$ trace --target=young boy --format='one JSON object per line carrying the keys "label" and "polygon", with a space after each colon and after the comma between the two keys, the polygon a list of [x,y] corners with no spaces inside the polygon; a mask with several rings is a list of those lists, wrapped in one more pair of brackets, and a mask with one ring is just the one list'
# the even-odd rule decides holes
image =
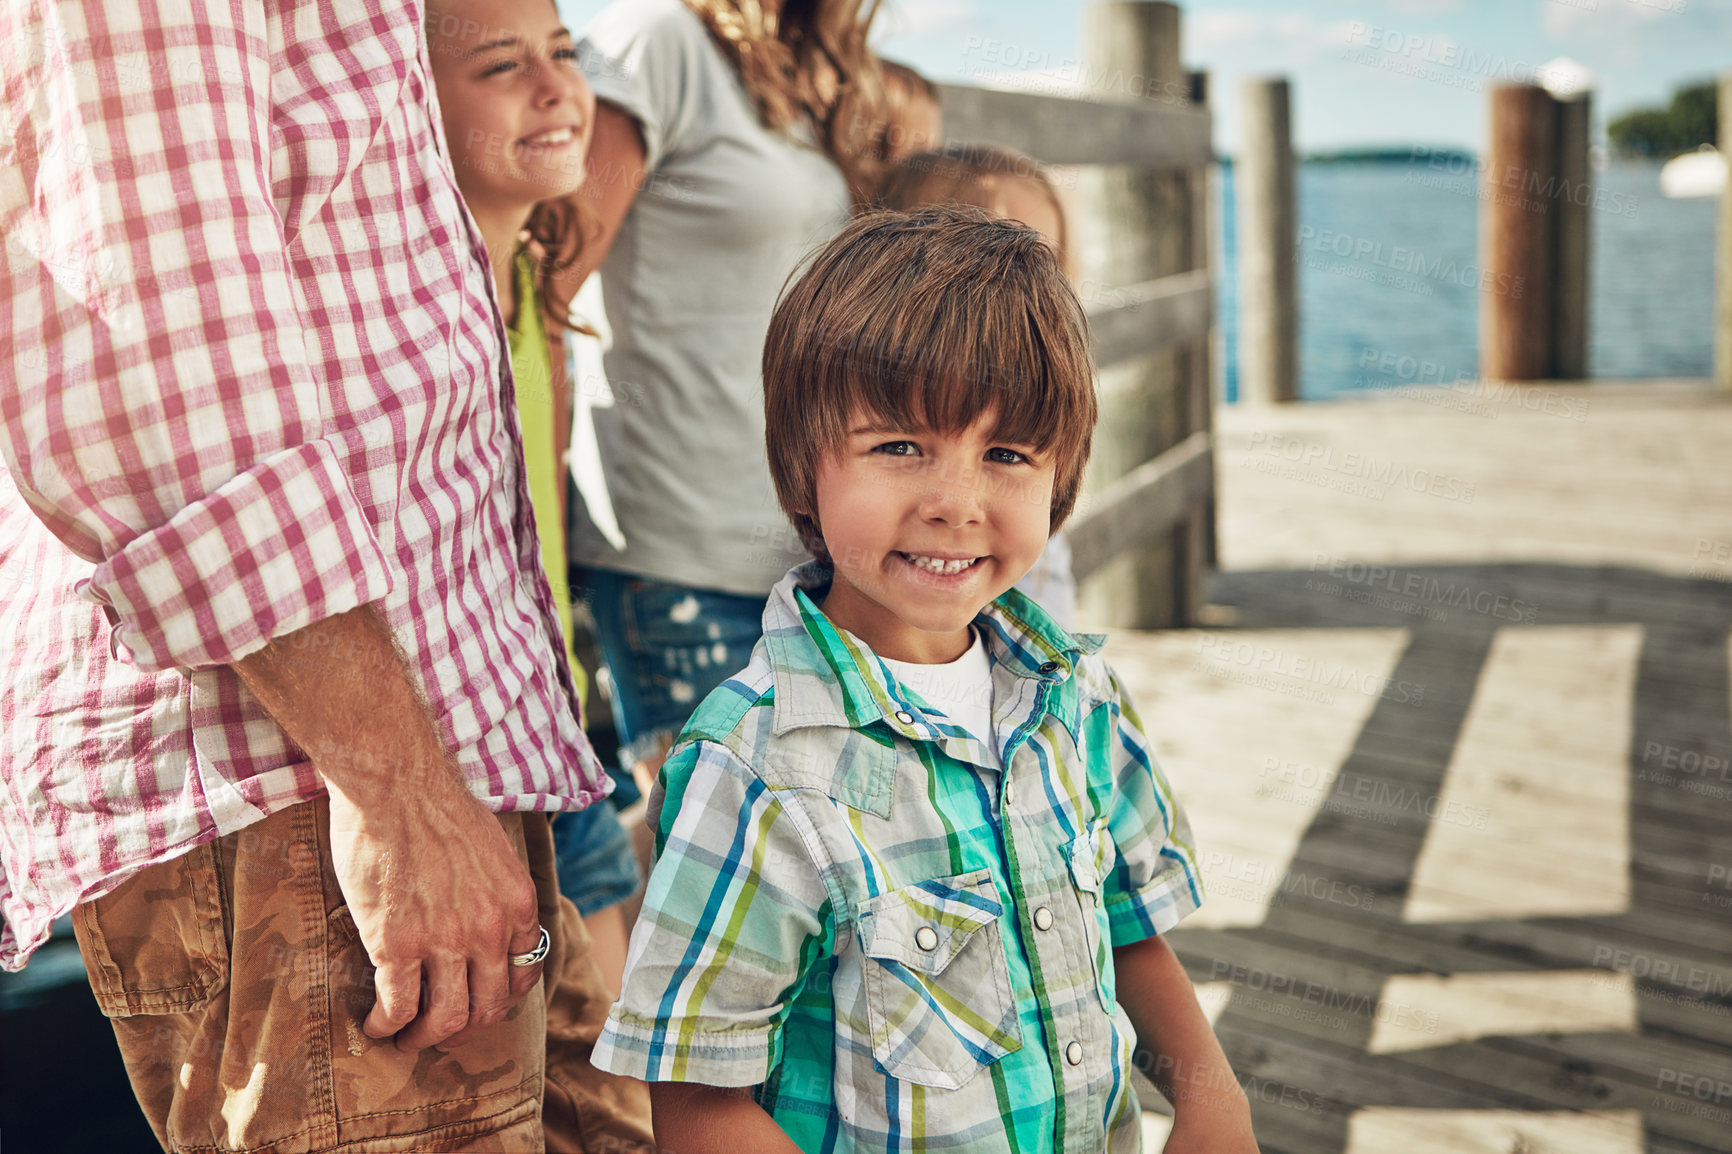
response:
{"label": "young boy", "polygon": [[[1061,266],[1069,269],[1066,222],[1058,192],[1044,168],[1032,158],[1010,149],[988,145],[952,144],[933,151],[904,156],[880,178],[875,200],[880,207],[902,211],[943,204],[973,205],[1001,218],[1019,221],[1035,229],[1058,254]],[[1055,530],[1031,570],[1017,582],[1016,589],[1033,598],[1063,629],[1073,630],[1077,614],[1077,587],[1072,572],[1072,554],[1064,531]]]}
{"label": "young boy", "polygon": [[1131,1066],[1142,1065],[1177,1105],[1169,1150],[1253,1152],[1248,1107],[1176,958],[1159,938],[1202,898],[1187,824],[1094,637],[1071,637],[1013,587],[1075,504],[1096,414],[1085,320],[1052,251],[1032,229],[966,208],[862,216],[818,253],[778,306],[768,333],[763,369],[770,464],[780,501],[817,560],[795,569],[771,593],[751,665],[704,700],[666,762],[650,806],[659,852],[628,958],[625,987],[594,1054],[598,1066],[651,1080],[657,1142],[677,1151],[981,1150],[1130,1151],[1141,1145]]}

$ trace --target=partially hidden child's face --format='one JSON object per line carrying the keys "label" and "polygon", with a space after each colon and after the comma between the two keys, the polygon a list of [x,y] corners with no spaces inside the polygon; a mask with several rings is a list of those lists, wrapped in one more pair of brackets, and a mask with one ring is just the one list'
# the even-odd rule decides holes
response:
{"label": "partially hidden child's face", "polygon": [[429,47],[445,131],[459,188],[472,208],[523,209],[539,201],[574,193],[583,183],[585,159],[594,124],[595,98],[577,67],[574,43],[551,0],[437,0],[428,8]]}
{"label": "partially hidden child's face", "polygon": [[942,144],[942,113],[938,104],[922,97],[911,97],[892,117],[886,129],[886,161],[893,164],[908,156],[937,149]]}
{"label": "partially hidden child's face", "polygon": [[994,414],[987,413],[960,434],[946,435],[919,428],[894,428],[869,415],[856,415],[842,448],[822,461],[816,476],[817,520],[835,568],[835,580],[823,607],[830,620],[860,637],[883,658],[935,664],[957,659],[970,645],[968,626],[978,612],[1032,569],[1048,539],[1055,472],[1052,452],[991,439]]}
{"label": "partially hidden child's face", "polygon": [[1051,198],[1043,186],[1035,181],[1018,177],[1011,177],[1001,181],[997,187],[992,210],[995,215],[1023,223],[1036,230],[1053,250],[1062,254],[1061,238],[1063,231],[1063,223]]}

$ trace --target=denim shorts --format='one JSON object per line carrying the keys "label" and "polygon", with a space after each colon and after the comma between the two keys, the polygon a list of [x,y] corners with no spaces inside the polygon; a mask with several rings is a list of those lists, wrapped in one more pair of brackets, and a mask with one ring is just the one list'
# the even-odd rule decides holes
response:
{"label": "denim shorts", "polygon": [[596,637],[610,678],[613,713],[621,749],[614,802],[623,808],[641,797],[629,768],[672,740],[699,703],[716,687],[746,666],[761,632],[767,594],[749,596],[676,584],[601,569],[582,569],[580,573],[595,624]]}
{"label": "denim shorts", "polygon": [[617,784],[607,803],[560,815],[552,822],[560,889],[586,916],[625,900],[638,890],[642,873],[617,811],[635,803],[641,796],[630,767],[671,740],[700,701],[730,676],[744,668],[761,633],[765,597],[744,596],[672,584],[606,570],[576,570],[595,622],[595,634],[609,675],[613,715],[620,745],[620,764],[608,769]]}
{"label": "denim shorts", "polygon": [[560,892],[575,904],[582,915],[588,916],[629,899],[637,891],[643,879],[630,835],[624,827],[614,806],[604,799],[580,811],[567,811],[553,815],[552,831]]}

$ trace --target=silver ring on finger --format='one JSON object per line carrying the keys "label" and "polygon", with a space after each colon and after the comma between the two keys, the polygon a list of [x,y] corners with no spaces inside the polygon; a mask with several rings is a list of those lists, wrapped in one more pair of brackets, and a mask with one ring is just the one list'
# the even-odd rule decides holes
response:
{"label": "silver ring on finger", "polygon": [[534,949],[526,953],[508,955],[509,961],[512,966],[528,966],[536,964],[544,960],[550,949],[550,937],[547,930],[543,927],[538,927],[540,934],[539,942]]}

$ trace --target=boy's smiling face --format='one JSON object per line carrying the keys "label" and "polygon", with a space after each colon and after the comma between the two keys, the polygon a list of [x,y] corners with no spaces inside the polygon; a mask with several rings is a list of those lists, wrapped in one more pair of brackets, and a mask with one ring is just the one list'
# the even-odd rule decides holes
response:
{"label": "boy's smiling face", "polygon": [[835,568],[835,580],[821,608],[833,622],[860,637],[882,658],[937,664],[958,659],[970,644],[969,624],[980,610],[1015,584],[1035,563],[1048,540],[1055,471],[1051,452],[992,438],[996,414],[986,412],[960,433],[942,434],[923,428],[892,428],[870,414],[855,414],[840,450],[827,455],[816,472],[816,517]]}

